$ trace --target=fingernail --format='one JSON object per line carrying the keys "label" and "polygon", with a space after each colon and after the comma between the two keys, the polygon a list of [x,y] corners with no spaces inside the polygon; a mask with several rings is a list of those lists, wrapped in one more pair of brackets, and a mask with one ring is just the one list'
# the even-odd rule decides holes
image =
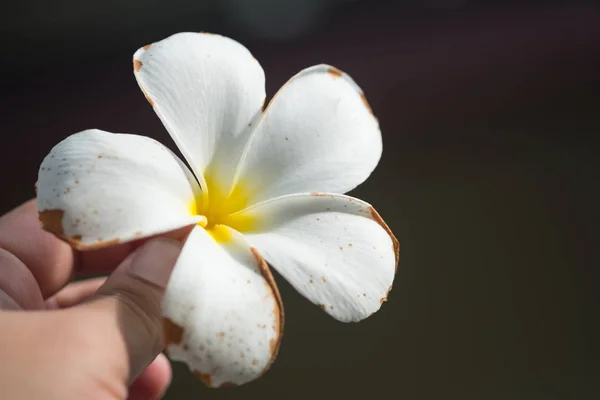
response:
{"label": "fingernail", "polygon": [[165,238],[157,238],[149,241],[136,250],[131,262],[129,269],[129,273],[135,275],[160,287],[166,287],[170,276],[182,248],[182,243],[173,239]]}

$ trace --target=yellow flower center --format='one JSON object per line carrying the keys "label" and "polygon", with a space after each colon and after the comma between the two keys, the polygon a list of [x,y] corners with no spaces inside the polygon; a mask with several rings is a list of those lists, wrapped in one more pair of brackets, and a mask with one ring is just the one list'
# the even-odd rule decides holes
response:
{"label": "yellow flower center", "polygon": [[229,230],[222,227],[227,226],[242,233],[250,231],[255,225],[255,219],[249,215],[235,214],[248,206],[248,194],[244,187],[239,181],[231,192],[226,186],[215,180],[207,173],[205,176],[206,188],[203,188],[203,193],[196,198],[194,200],[190,207],[191,215],[200,215],[206,217],[206,222],[199,223],[218,241],[223,242],[228,240],[230,236]]}

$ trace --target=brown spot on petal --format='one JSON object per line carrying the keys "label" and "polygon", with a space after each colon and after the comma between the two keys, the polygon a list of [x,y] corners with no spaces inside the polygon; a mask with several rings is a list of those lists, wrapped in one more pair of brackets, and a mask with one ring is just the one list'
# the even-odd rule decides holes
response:
{"label": "brown spot on petal", "polygon": [[326,279],[326,278],[327,277],[323,276],[321,278],[324,284],[325,283],[327,282]]}
{"label": "brown spot on petal", "polygon": [[252,365],[256,366],[257,364],[258,366],[258,360],[254,359],[252,362]]}
{"label": "brown spot on petal", "polygon": [[39,211],[38,216],[43,228],[44,229],[60,237],[64,236],[64,232],[62,222],[64,214],[64,210],[56,209],[51,210]]}
{"label": "brown spot on petal", "polygon": [[194,370],[193,373],[198,379],[208,387],[210,388],[214,387],[212,385],[212,376],[209,374],[204,374],[197,370]]}
{"label": "brown spot on petal", "polygon": [[372,109],[371,108],[368,102],[364,93],[365,92],[361,92],[360,95],[362,101],[364,105],[367,109],[370,114],[373,115]]}
{"label": "brown spot on petal", "polygon": [[319,304],[318,306],[324,311],[325,311],[326,307],[324,304]]}
{"label": "brown spot on petal", "polygon": [[329,67],[328,72],[328,74],[334,78],[340,78],[342,75],[342,71],[334,67]]}
{"label": "brown spot on petal", "polygon": [[163,327],[165,346],[166,347],[171,344],[179,345],[182,340],[184,331],[183,328],[176,324],[168,318],[163,318]]}
{"label": "brown spot on petal", "polygon": [[149,45],[145,45],[143,48],[144,50],[148,50],[152,45],[153,44],[147,44]]}
{"label": "brown spot on petal", "polygon": [[143,233],[142,231],[136,231],[134,234],[134,236],[138,237],[144,234]]}
{"label": "brown spot on petal", "polygon": [[370,205],[369,209],[372,219],[378,223],[388,234],[392,240],[395,257],[396,267],[395,265],[396,272],[398,266],[399,258],[400,246],[398,241],[389,227],[374,208]]}
{"label": "brown spot on petal", "polygon": [[218,332],[216,336],[221,340],[224,340],[225,336],[225,332],[221,332],[223,331],[219,332]]}
{"label": "brown spot on petal", "polygon": [[141,61],[134,59],[133,62],[134,70],[135,72],[139,72],[142,67],[143,63],[142,65]]}

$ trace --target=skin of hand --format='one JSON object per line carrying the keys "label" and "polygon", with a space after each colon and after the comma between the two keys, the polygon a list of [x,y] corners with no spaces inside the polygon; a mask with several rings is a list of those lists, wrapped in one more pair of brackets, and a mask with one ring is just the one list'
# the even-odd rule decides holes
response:
{"label": "skin of hand", "polygon": [[[34,201],[29,201],[0,218],[0,400],[24,399],[69,400],[158,399],[163,395],[171,380],[171,365],[162,353],[163,327],[160,306],[166,285],[180,251],[186,232],[180,231],[142,241],[127,243],[104,249],[78,252],[57,238],[41,229]],[[108,274],[110,277],[71,282],[74,277]]]}

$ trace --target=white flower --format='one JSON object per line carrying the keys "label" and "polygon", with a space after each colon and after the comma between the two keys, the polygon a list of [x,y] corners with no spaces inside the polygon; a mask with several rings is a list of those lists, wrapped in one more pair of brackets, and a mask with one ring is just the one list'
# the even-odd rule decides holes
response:
{"label": "white flower", "polygon": [[382,151],[381,132],[361,90],[348,75],[330,66],[320,65],[305,69],[291,79],[262,112],[265,97],[263,69],[246,48],[231,39],[212,34],[180,33],[138,50],[134,55],[134,71],[139,85],[191,167],[192,173],[178,157],[158,142],[147,137],[87,130],[69,137],[53,148],[40,167],[38,186],[38,210],[43,226],[78,249],[90,249],[155,235],[185,226],[196,225],[187,239],[168,286],[163,306],[167,341],[165,350],[172,359],[185,362],[209,387],[245,383],[260,376],[275,358],[281,339],[284,318],[281,299],[267,262],[303,295],[339,321],[360,321],[379,309],[391,287],[398,259],[398,241],[371,205],[343,194],[363,182],[377,165]]}

